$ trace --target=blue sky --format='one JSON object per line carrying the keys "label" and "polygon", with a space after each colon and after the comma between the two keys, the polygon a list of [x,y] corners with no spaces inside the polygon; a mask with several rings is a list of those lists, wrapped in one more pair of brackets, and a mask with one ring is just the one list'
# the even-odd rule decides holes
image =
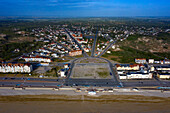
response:
{"label": "blue sky", "polygon": [[0,16],[41,16],[62,17],[86,17],[113,16],[170,16],[170,0],[0,0]]}

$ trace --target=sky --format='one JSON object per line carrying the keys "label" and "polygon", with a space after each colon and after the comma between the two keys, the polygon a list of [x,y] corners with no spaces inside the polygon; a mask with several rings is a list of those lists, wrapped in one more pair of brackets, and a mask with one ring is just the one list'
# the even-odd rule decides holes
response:
{"label": "sky", "polygon": [[0,16],[24,16],[45,17],[116,17],[122,17],[141,16],[170,16],[170,0],[0,0]]}

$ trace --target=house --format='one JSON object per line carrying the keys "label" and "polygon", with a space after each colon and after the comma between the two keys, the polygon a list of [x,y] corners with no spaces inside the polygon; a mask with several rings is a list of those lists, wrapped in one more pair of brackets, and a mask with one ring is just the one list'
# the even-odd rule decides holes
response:
{"label": "house", "polygon": [[164,64],[170,64],[170,60],[164,60]]}
{"label": "house", "polygon": [[40,63],[40,66],[49,66],[49,63]]}
{"label": "house", "polygon": [[154,72],[155,71],[155,67],[153,66],[151,66],[150,69],[151,72]]}
{"label": "house", "polygon": [[114,44],[112,47],[112,49],[115,49],[116,48]]}
{"label": "house", "polygon": [[51,57],[57,58],[60,56],[56,53],[54,53],[50,55],[53,56]]}
{"label": "house", "polygon": [[83,43],[87,44],[88,42],[88,38],[86,41],[83,39],[77,39],[78,43],[82,44]]}
{"label": "house", "polygon": [[32,65],[31,65],[28,63],[23,64],[25,63],[1,63],[0,66],[0,72],[3,73],[18,73],[16,72],[23,73],[30,73],[32,70]]}
{"label": "house", "polygon": [[149,64],[153,64],[154,63],[154,59],[149,59],[148,63],[149,61]]}
{"label": "house", "polygon": [[136,57],[135,62],[139,64],[143,64],[146,63],[146,59],[142,58],[137,58]]}
{"label": "house", "polygon": [[108,51],[106,52],[110,54],[111,52],[112,51]]}
{"label": "house", "polygon": [[159,64],[161,62],[159,61],[154,61],[154,63]]}
{"label": "house", "polygon": [[71,51],[69,52],[69,56],[73,56],[82,55],[82,50],[74,50],[76,51]]}
{"label": "house", "polygon": [[67,69],[69,69],[70,64],[64,64],[64,68]]}
{"label": "house", "polygon": [[86,52],[90,52],[90,49],[88,48],[84,48],[85,53]]}

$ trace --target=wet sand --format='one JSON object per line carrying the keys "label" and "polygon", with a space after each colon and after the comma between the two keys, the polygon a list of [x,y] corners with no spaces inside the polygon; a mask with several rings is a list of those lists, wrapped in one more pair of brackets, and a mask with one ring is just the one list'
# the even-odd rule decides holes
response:
{"label": "wet sand", "polygon": [[103,95],[98,97],[82,96],[78,95],[76,96],[56,95],[23,95],[21,96],[0,96],[0,113],[169,113],[170,111],[169,104],[170,106],[170,98],[156,97],[135,96],[131,95],[106,95],[108,96]]}

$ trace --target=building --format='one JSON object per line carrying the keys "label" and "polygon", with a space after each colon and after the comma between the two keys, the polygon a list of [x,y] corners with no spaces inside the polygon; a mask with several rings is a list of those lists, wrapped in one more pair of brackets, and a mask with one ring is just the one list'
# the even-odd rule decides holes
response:
{"label": "building", "polygon": [[170,64],[170,60],[164,60],[164,64]]}
{"label": "building", "polygon": [[153,64],[154,63],[154,59],[149,59],[148,63],[149,61],[149,64]]}
{"label": "building", "polygon": [[111,52],[112,51],[108,51],[106,52],[110,54]]}
{"label": "building", "polygon": [[127,71],[132,70],[140,70],[141,67],[144,67],[144,65],[140,64],[116,64],[116,67],[118,71],[127,70]]}
{"label": "building", "polygon": [[48,62],[48,63],[53,61],[49,58],[47,57],[34,56],[36,57],[27,57],[23,56],[22,59],[23,59],[27,62]]}
{"label": "building", "polygon": [[64,69],[69,69],[70,64],[64,64]]}
{"label": "building", "polygon": [[88,48],[84,48],[85,53],[86,52],[90,52],[90,49]]}
{"label": "building", "polygon": [[82,55],[82,50],[74,50],[76,51],[71,51],[69,52],[69,56],[73,56]]}
{"label": "building", "polygon": [[54,53],[50,55],[55,58],[59,58],[59,55],[57,53]]}
{"label": "building", "polygon": [[62,77],[66,77],[66,69],[61,69],[60,72],[60,76]]}
{"label": "building", "polygon": [[170,79],[170,73],[159,73],[158,76],[159,78],[164,79]]}
{"label": "building", "polygon": [[117,47],[114,45],[113,44],[112,49],[115,49]]}
{"label": "building", "polygon": [[120,76],[119,74],[119,79],[127,79],[127,75],[125,74],[121,74]]}
{"label": "building", "polygon": [[1,63],[0,66],[0,72],[3,73],[18,73],[16,72],[23,73],[30,73],[32,70],[32,65],[28,64],[30,63],[23,64],[25,63]]}
{"label": "building", "polygon": [[168,66],[163,66],[159,65],[161,66],[155,66],[156,70],[159,71],[170,71],[170,65]]}
{"label": "building", "polygon": [[147,59],[141,58],[137,58],[136,57],[135,62],[139,64],[143,64],[147,63],[146,60]]}
{"label": "building", "polygon": [[81,39],[77,39],[78,43],[82,44],[83,43],[87,44],[88,42],[88,38],[87,40]]}
{"label": "building", "polygon": [[78,39],[82,39],[83,38],[81,33],[76,34],[74,33],[70,34],[75,38]]}
{"label": "building", "polygon": [[130,72],[125,75],[127,75],[127,79],[152,79],[152,73],[148,73],[134,72]]}
{"label": "building", "polygon": [[150,69],[151,72],[154,72],[155,71],[155,67],[153,66],[151,66]]}

